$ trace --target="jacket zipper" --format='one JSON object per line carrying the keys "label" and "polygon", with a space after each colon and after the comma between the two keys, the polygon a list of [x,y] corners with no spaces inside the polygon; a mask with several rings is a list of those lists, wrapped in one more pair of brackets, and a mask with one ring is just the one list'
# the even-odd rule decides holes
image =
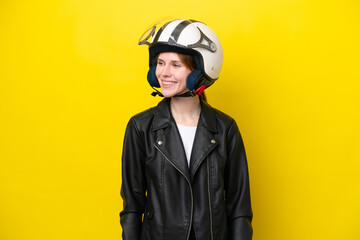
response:
{"label": "jacket zipper", "polygon": [[187,181],[189,185],[191,192],[190,190],[191,196],[191,214],[190,223],[187,236],[187,240],[189,240],[190,233],[192,225],[193,213],[193,192],[191,184],[189,180],[179,168],[171,162],[165,154],[158,148],[156,144],[154,144],[155,148],[159,151],[168,162],[182,174]]}
{"label": "jacket zipper", "polygon": [[209,167],[210,163],[210,159],[208,157],[207,165],[208,181],[208,197],[209,203],[210,219],[210,240],[213,240],[213,231],[212,226],[213,228],[212,217],[212,207],[211,203],[210,186],[210,172]]}

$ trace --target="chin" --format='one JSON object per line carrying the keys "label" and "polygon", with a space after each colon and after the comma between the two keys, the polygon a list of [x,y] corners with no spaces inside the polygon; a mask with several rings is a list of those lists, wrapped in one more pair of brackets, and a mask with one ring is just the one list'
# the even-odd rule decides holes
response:
{"label": "chin", "polygon": [[166,98],[177,96],[175,95],[180,95],[189,91],[187,88],[185,90],[184,88],[180,89],[173,89],[161,88],[161,91],[164,97],[168,97]]}
{"label": "chin", "polygon": [[166,89],[161,89],[161,91],[163,95],[163,96],[167,98],[172,97],[178,94],[178,93],[177,91],[173,91]]}
{"label": "chin", "polygon": [[176,96],[177,94],[163,93],[162,93],[165,98],[170,98]]}

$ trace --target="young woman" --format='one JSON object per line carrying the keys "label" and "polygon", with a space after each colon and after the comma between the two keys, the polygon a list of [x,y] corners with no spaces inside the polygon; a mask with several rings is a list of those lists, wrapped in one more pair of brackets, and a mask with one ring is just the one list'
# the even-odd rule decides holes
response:
{"label": "young woman", "polygon": [[[142,36],[139,43],[149,45],[150,69],[148,73],[148,81],[155,90],[154,94],[165,97],[157,106],[136,115],[129,120],[124,141],[122,163],[122,186],[123,210],[120,214],[124,240],[243,240],[252,238],[252,217],[247,162],[243,142],[236,123],[232,118],[208,105],[203,90],[212,85],[219,76],[222,64],[223,54],[221,43],[213,31],[203,23],[192,20],[172,20],[155,25]],[[161,87],[161,92],[155,89]]]}

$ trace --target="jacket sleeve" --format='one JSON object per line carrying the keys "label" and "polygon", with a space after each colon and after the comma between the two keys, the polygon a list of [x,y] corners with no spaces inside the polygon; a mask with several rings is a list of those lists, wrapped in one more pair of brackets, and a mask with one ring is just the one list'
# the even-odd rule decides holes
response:
{"label": "jacket sleeve", "polygon": [[146,199],[146,191],[147,187],[145,177],[145,168],[144,164],[145,158],[145,154],[143,140],[140,136],[137,126],[133,119],[128,122],[124,140],[122,158],[122,178],[121,195],[123,199],[123,211],[120,212],[120,222],[123,229],[122,238],[124,240],[136,240],[140,239],[142,220],[142,213],[143,215]]}
{"label": "jacket sleeve", "polygon": [[251,223],[252,219],[252,213],[250,195],[249,178],[248,169],[244,146],[239,130],[235,121],[233,120],[227,136],[227,147],[228,157],[225,171],[225,195],[227,206],[229,236],[228,240],[251,240],[253,231]]}

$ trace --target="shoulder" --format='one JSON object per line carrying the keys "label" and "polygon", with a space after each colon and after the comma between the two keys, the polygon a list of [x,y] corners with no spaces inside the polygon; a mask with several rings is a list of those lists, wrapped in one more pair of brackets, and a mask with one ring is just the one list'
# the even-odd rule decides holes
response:
{"label": "shoulder", "polygon": [[224,134],[225,137],[226,135],[227,143],[231,147],[234,142],[235,141],[239,141],[239,143],[243,144],[243,142],[239,127],[238,126],[235,119],[229,115],[215,108],[212,108],[213,111],[215,116],[216,121],[217,129],[220,134]]}
{"label": "shoulder", "polygon": [[156,107],[152,107],[148,109],[147,109],[132,116],[130,120],[137,122],[147,121],[146,120],[153,117],[154,113],[154,108]]}
{"label": "shoulder", "polygon": [[164,98],[166,99],[161,100],[156,106],[149,108],[143,111],[138,113],[131,117],[131,121],[134,121],[140,123],[148,121],[153,119],[155,116],[164,115],[164,112],[167,112],[169,105],[169,99]]}
{"label": "shoulder", "polygon": [[232,124],[235,120],[229,115],[215,108],[213,108],[213,110],[215,114],[217,120],[223,122],[227,124]]}
{"label": "shoulder", "polygon": [[132,116],[129,121],[128,126],[133,127],[134,127],[139,131],[146,126],[147,126],[151,125],[152,121],[153,121],[155,109],[157,107],[153,107],[148,109],[147,109]]}
{"label": "shoulder", "polygon": [[216,108],[212,107],[209,104],[208,106],[211,110],[215,122],[216,128],[219,133],[225,133],[229,136],[233,134],[240,134],[240,131],[235,119],[226,113]]}
{"label": "shoulder", "polygon": [[230,115],[229,115],[218,109],[214,107],[213,107],[206,103],[205,106],[210,109],[211,109],[212,114],[216,120],[217,124],[220,124],[229,127],[233,124],[235,123],[234,117],[233,119]]}

